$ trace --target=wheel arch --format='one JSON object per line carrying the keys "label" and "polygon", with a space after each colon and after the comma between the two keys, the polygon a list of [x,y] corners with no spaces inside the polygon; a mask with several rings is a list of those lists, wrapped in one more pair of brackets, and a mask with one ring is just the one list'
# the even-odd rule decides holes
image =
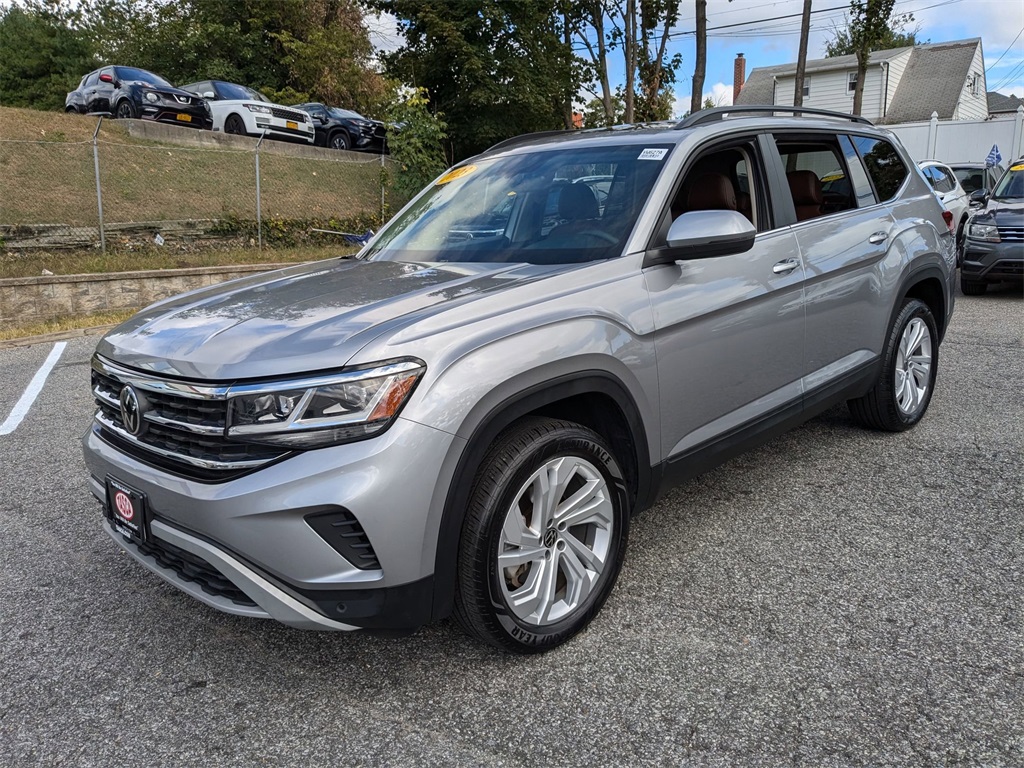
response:
{"label": "wheel arch", "polygon": [[591,370],[559,377],[511,395],[489,410],[477,423],[463,448],[447,492],[439,528],[435,555],[432,618],[436,620],[449,615],[453,609],[458,552],[463,524],[473,483],[488,448],[503,430],[526,416],[545,416],[573,421],[596,431],[612,446],[626,476],[634,514],[649,504],[656,490],[650,460],[646,431],[640,411],[628,389],[617,377],[605,371]]}
{"label": "wheel arch", "polygon": [[939,332],[939,339],[941,343],[946,330],[948,318],[948,303],[945,276],[937,266],[929,265],[917,269],[909,273],[904,279],[899,292],[900,299],[894,306],[886,329],[890,328],[904,301],[908,298],[915,298],[924,302],[932,312]]}
{"label": "wheel arch", "polygon": [[351,134],[344,126],[337,126],[328,133],[326,144],[327,148],[331,148],[331,143],[337,134],[344,134],[348,140],[350,150],[352,146],[352,139]]}

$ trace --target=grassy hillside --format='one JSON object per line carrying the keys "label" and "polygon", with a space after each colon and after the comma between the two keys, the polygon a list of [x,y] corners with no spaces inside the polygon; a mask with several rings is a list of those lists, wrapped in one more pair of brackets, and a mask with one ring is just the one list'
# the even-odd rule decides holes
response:
{"label": "grassy hillside", "polygon": [[[104,119],[98,138],[104,216],[106,223],[203,219],[254,220],[256,216],[256,178],[253,152],[246,150],[203,149],[141,141],[129,137],[123,124]],[[0,225],[56,224],[71,227],[93,227],[97,225],[96,189],[92,141],[97,118],[0,107]],[[357,219],[380,214],[381,167],[369,157],[356,162],[344,155],[318,160],[274,154],[272,148],[261,154],[261,205],[264,219]]]}

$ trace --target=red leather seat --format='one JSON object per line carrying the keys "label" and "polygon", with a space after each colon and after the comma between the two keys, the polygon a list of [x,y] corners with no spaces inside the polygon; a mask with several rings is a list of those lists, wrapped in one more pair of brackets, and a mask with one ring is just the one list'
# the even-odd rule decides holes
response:
{"label": "red leather seat", "polygon": [[814,172],[806,170],[799,170],[787,172],[787,178],[796,211],[797,221],[802,221],[822,215],[823,196],[821,182]]}
{"label": "red leather seat", "polygon": [[711,210],[737,210],[737,200],[734,188],[730,180],[725,175],[718,173],[706,173],[699,177],[691,186],[687,198],[686,211]]}

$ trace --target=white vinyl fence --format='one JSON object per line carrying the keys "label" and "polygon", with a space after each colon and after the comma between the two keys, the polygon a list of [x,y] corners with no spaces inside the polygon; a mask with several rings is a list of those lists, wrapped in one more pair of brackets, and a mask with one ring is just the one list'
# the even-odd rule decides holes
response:
{"label": "white vinyl fence", "polygon": [[937,114],[933,113],[930,122],[899,124],[883,126],[896,134],[915,160],[933,159],[948,163],[963,162],[984,162],[994,144],[998,146],[1004,165],[1024,155],[1024,105],[1013,115],[982,120],[955,120],[939,121]]}

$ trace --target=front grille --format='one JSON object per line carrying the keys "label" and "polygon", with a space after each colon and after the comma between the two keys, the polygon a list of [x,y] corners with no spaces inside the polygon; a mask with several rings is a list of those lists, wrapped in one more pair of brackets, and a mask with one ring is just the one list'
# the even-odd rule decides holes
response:
{"label": "front grille", "polygon": [[173,570],[185,581],[196,583],[207,594],[226,598],[239,605],[248,606],[257,606],[255,602],[202,558],[159,539],[151,539],[147,542],[139,542],[137,546],[142,554],[152,556],[160,566]]}
{"label": "front grille", "polygon": [[[227,416],[227,400],[210,393],[202,386],[172,381],[113,367],[93,358],[92,387],[98,409],[95,418],[101,436],[129,455],[181,475],[206,482],[226,480],[283,457],[287,451],[277,447],[240,442],[226,438]],[[136,437],[124,426],[119,397],[127,383],[132,384],[143,400],[144,430]]]}
{"label": "front grille", "polygon": [[276,117],[303,123],[306,123],[306,114],[302,112],[276,107],[271,107],[272,114]]}
{"label": "front grille", "polygon": [[1002,226],[998,226],[997,228],[1000,240],[1014,242],[1024,242],[1024,227]]}
{"label": "front grille", "polygon": [[174,97],[177,102],[182,104],[186,104],[186,105],[191,103],[191,98],[189,97],[175,94]]}
{"label": "front grille", "polygon": [[1002,260],[995,263],[990,270],[991,272],[1006,275],[1024,275],[1024,261],[1020,260]]}

